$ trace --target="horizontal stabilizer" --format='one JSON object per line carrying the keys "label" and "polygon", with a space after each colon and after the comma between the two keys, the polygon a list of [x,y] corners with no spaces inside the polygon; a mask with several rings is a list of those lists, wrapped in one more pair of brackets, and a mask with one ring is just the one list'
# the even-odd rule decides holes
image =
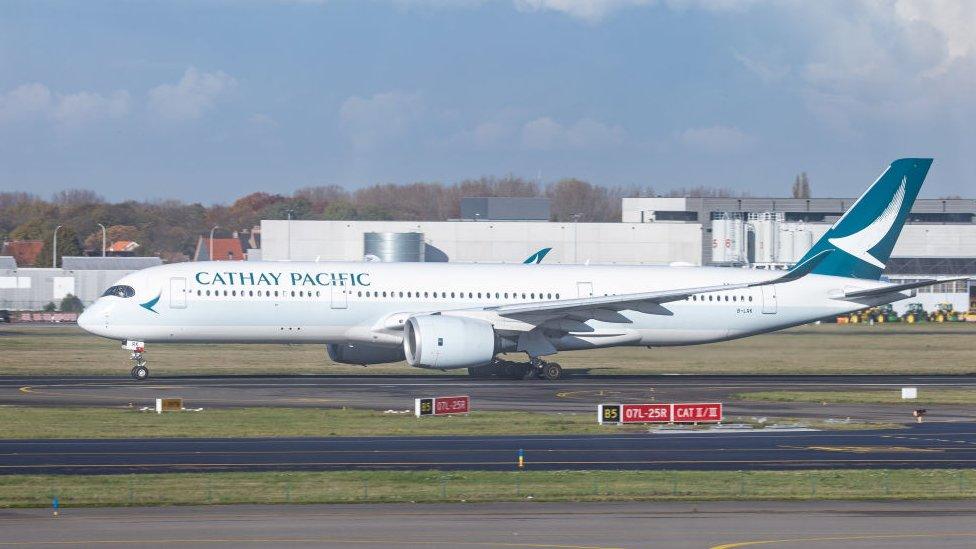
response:
{"label": "horizontal stabilizer", "polygon": [[929,286],[946,282],[950,282],[962,280],[968,280],[969,277],[958,277],[954,278],[924,280],[909,283],[899,284],[894,284],[877,288],[862,290],[858,290],[844,293],[843,299],[850,299],[870,297],[874,297]]}

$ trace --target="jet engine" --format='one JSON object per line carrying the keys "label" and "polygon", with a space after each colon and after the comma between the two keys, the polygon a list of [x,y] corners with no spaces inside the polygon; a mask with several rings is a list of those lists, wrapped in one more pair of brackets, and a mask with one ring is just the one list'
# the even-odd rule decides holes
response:
{"label": "jet engine", "polygon": [[482,320],[441,315],[410,316],[404,327],[404,353],[408,363],[412,366],[426,368],[457,368],[472,367],[487,364],[493,359],[496,351],[496,336],[491,323]]}
{"label": "jet engine", "polygon": [[332,361],[344,364],[364,365],[396,362],[404,360],[404,352],[402,347],[386,347],[374,345],[352,344],[327,344],[328,354]]}

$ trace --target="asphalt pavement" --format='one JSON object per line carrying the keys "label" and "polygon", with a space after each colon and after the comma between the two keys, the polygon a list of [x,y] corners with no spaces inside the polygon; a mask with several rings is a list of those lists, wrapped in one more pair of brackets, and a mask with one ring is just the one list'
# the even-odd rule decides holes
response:
{"label": "asphalt pavement", "polygon": [[48,510],[0,510],[1,546],[41,546],[238,547],[242,546],[383,548],[388,547],[638,548],[701,549],[727,549],[749,547],[813,549],[817,548],[958,549],[976,547],[976,503],[970,501],[836,502],[763,502],[639,503],[539,503],[250,506],[84,509],[63,509],[60,518],[53,518]]}
{"label": "asphalt pavement", "polygon": [[[711,375],[586,376],[557,381],[476,379],[459,376],[196,376],[157,378],[141,383],[125,377],[0,377],[0,404],[50,406],[150,406],[156,397],[182,397],[190,407],[284,406],[289,407],[346,407],[385,410],[412,409],[415,397],[464,394],[472,396],[473,410],[594,411],[597,403],[620,402],[724,402],[727,416],[761,416],[866,421],[911,422],[911,404],[894,405],[748,402],[736,399],[733,394],[752,391],[798,390],[888,390],[897,396],[900,387],[937,388],[976,388],[976,375],[919,376],[811,375],[770,376],[766,375]],[[955,405],[927,406],[931,421],[976,421],[976,407]]]}
{"label": "asphalt pavement", "polygon": [[903,429],[860,431],[791,431],[759,430],[698,432],[684,431],[656,431],[640,434],[577,436],[332,437],[326,438],[8,440],[0,441],[0,474],[88,474],[229,471],[286,471],[435,469],[440,470],[515,470],[518,450],[523,449],[528,470],[776,470],[848,468],[976,468],[976,423],[944,423],[916,425]]}

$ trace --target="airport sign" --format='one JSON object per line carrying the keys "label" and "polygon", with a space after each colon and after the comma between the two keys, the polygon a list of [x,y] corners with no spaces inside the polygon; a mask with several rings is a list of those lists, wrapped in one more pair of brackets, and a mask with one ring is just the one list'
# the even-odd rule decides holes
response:
{"label": "airport sign", "polygon": [[648,404],[598,404],[598,423],[603,424],[660,423],[697,423],[722,422],[722,403],[652,403]]}
{"label": "airport sign", "polygon": [[415,415],[418,417],[432,415],[465,414],[470,412],[470,396],[447,396],[445,397],[437,397],[419,398],[415,399]]}
{"label": "airport sign", "polygon": [[698,423],[721,422],[723,417],[723,407],[721,403],[687,403],[677,404],[672,404],[672,415],[674,423]]}

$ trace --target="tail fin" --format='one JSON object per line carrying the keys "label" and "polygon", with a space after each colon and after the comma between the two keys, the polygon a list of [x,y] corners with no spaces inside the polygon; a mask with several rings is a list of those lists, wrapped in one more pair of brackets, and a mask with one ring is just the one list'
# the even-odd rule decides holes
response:
{"label": "tail fin", "polygon": [[807,253],[797,264],[801,264],[824,250],[835,251],[818,263],[811,273],[817,274],[876,280],[879,279],[929,169],[933,159],[909,158],[896,160]]}

